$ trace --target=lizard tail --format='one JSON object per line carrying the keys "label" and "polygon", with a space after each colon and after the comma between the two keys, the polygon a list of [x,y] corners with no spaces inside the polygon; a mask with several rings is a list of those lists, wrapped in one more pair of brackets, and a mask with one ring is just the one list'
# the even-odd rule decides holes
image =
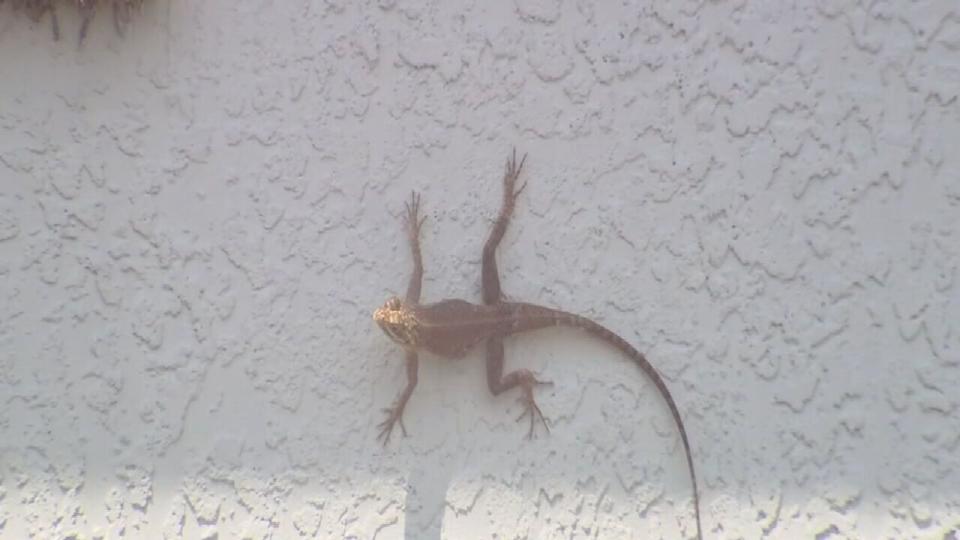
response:
{"label": "lizard tail", "polygon": [[582,329],[588,333],[614,346],[633,360],[653,382],[665,400],[679,429],[686,456],[693,489],[693,498],[697,532],[697,538],[703,540],[699,504],[699,496],[696,478],[688,437],[678,409],[663,379],[642,353],[625,340],[612,331],[590,319],[570,313],[563,313],[566,325]]}

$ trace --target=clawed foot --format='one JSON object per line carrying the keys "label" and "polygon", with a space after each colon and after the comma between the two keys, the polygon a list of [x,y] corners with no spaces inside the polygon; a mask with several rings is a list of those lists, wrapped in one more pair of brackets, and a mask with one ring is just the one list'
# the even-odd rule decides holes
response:
{"label": "clawed foot", "polygon": [[538,405],[537,405],[533,395],[533,386],[538,385],[552,385],[553,383],[549,381],[543,381],[535,379],[531,374],[528,379],[522,386],[523,394],[520,398],[520,402],[524,405],[524,412],[515,420],[518,422],[529,415],[530,419],[530,426],[527,437],[529,439],[533,438],[537,420],[538,418],[549,435],[549,427],[547,421]]}
{"label": "clawed foot", "polygon": [[511,206],[516,199],[525,188],[527,183],[525,182],[517,189],[515,188],[516,182],[518,178],[526,159],[527,155],[524,154],[518,166],[516,159],[516,149],[514,149],[511,157],[507,159],[504,178],[504,197],[507,205]]}
{"label": "clawed foot", "polygon": [[407,213],[406,218],[406,222],[411,239],[415,241],[419,239],[420,230],[427,216],[419,217],[420,199],[420,194],[413,190],[409,201],[405,204]]}
{"label": "clawed foot", "polygon": [[380,423],[378,426],[381,430],[376,440],[382,440],[384,447],[388,442],[395,423],[399,422],[402,434],[405,438],[407,435],[402,417],[403,407],[399,404],[392,407],[383,409],[383,412],[387,413],[387,419]]}

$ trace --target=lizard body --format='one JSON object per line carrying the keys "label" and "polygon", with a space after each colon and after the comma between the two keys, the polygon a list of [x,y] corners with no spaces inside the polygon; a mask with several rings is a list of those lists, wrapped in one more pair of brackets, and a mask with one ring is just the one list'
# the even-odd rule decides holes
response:
{"label": "lizard body", "polygon": [[531,437],[538,417],[547,429],[546,421],[533,396],[533,386],[547,382],[537,380],[529,370],[521,369],[503,374],[504,353],[502,340],[510,335],[555,326],[579,329],[612,345],[634,361],[654,383],[666,401],[679,430],[693,486],[693,498],[698,538],[702,538],[697,482],[687,435],[678,409],[663,379],[642,353],[617,334],[589,318],[559,310],[528,303],[503,301],[495,259],[495,251],[507,227],[517,197],[526,185],[514,189],[524,161],[517,165],[515,155],[508,161],[504,178],[504,197],[501,211],[484,248],[482,268],[483,304],[474,304],[457,298],[426,304],[420,303],[420,285],[423,269],[418,235],[424,219],[419,217],[419,195],[413,194],[407,206],[408,233],[414,260],[414,269],[405,299],[393,297],[373,313],[373,318],[390,339],[402,346],[406,351],[408,383],[394,406],[385,410],[389,415],[381,425],[380,437],[386,444],[395,423],[399,422],[405,436],[406,432],[402,419],[403,409],[417,383],[418,351],[426,351],[444,358],[460,358],[477,345],[486,344],[488,386],[494,395],[520,386],[526,408],[523,416],[530,415],[530,432]]}

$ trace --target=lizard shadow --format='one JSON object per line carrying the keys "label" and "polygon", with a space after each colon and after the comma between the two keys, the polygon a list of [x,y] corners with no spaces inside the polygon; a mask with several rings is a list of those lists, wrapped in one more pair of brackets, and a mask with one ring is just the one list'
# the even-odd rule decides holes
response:
{"label": "lizard shadow", "polygon": [[446,495],[452,483],[452,479],[459,464],[451,460],[427,461],[411,466],[408,481],[404,534],[404,538],[411,539],[440,540],[443,522],[443,513],[446,503]]}

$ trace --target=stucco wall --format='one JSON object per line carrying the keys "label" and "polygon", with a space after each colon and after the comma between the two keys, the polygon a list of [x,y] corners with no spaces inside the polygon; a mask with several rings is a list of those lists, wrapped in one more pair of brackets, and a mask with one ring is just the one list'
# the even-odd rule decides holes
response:
{"label": "stucco wall", "polygon": [[552,433],[527,442],[515,391],[496,398],[487,391],[482,349],[456,363],[422,357],[419,383],[404,417],[409,436],[379,447],[376,426],[404,383],[403,354],[374,326],[369,315],[388,295],[404,291],[411,262],[400,220],[410,190],[420,190],[426,212],[424,299],[479,298],[480,248],[499,204],[502,164],[512,145],[529,154],[517,214],[498,255],[508,296],[584,313],[613,329],[646,353],[666,378],[687,424],[699,477],[706,538],[948,538],[960,528],[960,102],[960,6],[954,1],[780,1],[619,3],[578,1],[456,2],[260,2],[156,0],[118,37],[105,10],[78,48],[75,10],[60,9],[61,41],[53,42],[47,18],[36,25],[0,6],[0,538],[73,538],[676,538],[694,534],[688,474],[670,414],[652,384],[617,351],[579,334],[552,330],[509,340],[507,366],[528,367],[555,385],[537,390]]}

